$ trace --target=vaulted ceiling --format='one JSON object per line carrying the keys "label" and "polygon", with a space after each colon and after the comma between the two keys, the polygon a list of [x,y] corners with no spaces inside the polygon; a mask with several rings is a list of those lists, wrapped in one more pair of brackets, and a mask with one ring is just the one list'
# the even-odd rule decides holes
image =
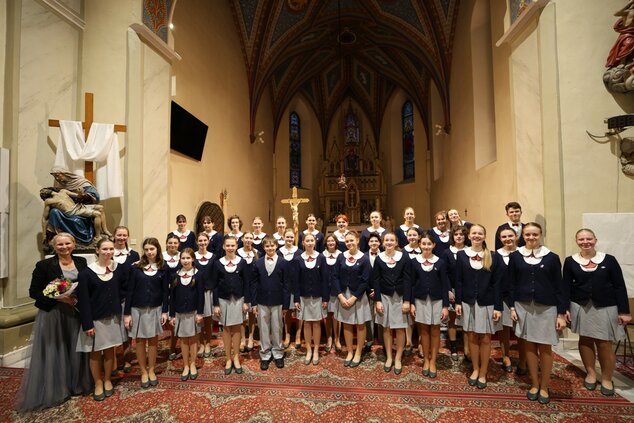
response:
{"label": "vaulted ceiling", "polygon": [[270,91],[272,102],[275,133],[279,126],[285,109],[296,94],[301,93],[313,109],[321,127],[325,146],[328,129],[337,109],[348,96],[354,98],[363,109],[371,124],[375,140],[379,139],[383,114],[390,96],[397,87],[402,88],[416,105],[426,125],[429,106],[430,83],[436,84],[443,105],[446,127],[450,126],[449,105],[449,81],[453,39],[459,0],[230,0],[240,36],[249,81],[251,134],[253,134],[256,112],[265,92]]}

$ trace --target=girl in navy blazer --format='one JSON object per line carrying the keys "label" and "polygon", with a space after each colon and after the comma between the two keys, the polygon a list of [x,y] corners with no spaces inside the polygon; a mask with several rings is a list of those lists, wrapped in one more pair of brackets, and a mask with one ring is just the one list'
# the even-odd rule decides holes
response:
{"label": "girl in navy blazer", "polygon": [[[282,246],[277,251],[278,255],[286,261],[291,262],[303,252],[298,246],[294,245],[295,239],[294,231],[291,229],[285,229],[282,239],[284,241]],[[291,291],[290,303],[285,313],[284,324],[285,322],[285,334],[284,349],[289,347],[291,340],[291,334],[293,319],[293,315],[295,311],[295,300],[292,292]],[[301,334],[303,323],[300,319],[296,318],[295,345],[295,349],[299,350],[301,346]],[[278,224],[282,224],[286,225],[286,220],[282,217],[278,219]]]}
{"label": "girl in navy blazer", "polygon": [[183,361],[183,370],[181,376],[182,382],[190,379],[195,380],[197,376],[196,360],[198,336],[203,319],[204,303],[204,282],[194,265],[195,256],[193,249],[187,248],[180,253],[180,268],[170,284],[170,303],[169,312],[171,324],[174,328],[174,336],[180,338]]}
{"label": "girl in navy blazer", "polygon": [[[357,232],[351,231],[345,237],[348,250],[339,256],[330,280],[338,301],[336,315],[337,320],[343,323],[344,329],[344,337],[348,353],[343,366],[354,368],[360,364],[366,335],[366,322],[370,321],[372,317],[366,292],[368,287],[372,268],[368,258],[358,248],[359,238]],[[357,343],[356,350],[353,350],[353,340],[355,326]]]}
{"label": "girl in navy blazer", "polygon": [[255,216],[252,222],[253,246],[254,249],[257,250],[259,257],[263,257],[265,253],[263,241],[266,238],[267,234],[262,231],[263,227],[263,221],[259,216]]}
{"label": "girl in navy blazer", "polygon": [[[167,234],[165,251],[163,251],[163,259],[169,273],[169,282],[173,281],[180,266],[180,252],[178,249],[180,243],[178,236],[171,232]],[[176,350],[177,338],[171,330],[170,341],[170,348],[168,358],[171,361],[177,357]]]}
{"label": "girl in navy blazer", "polygon": [[213,308],[212,289],[210,281],[211,271],[213,264],[217,257],[214,253],[208,250],[210,244],[210,240],[206,232],[200,232],[197,237],[198,250],[194,254],[195,259],[194,264],[199,274],[198,278],[204,285],[204,303],[203,320],[199,340],[199,348],[197,354],[198,359],[202,357],[207,358],[212,355],[211,345],[213,324]]}
{"label": "girl in navy blazer", "polygon": [[568,307],[568,299],[562,281],[560,258],[541,244],[542,228],[538,223],[532,222],[523,226],[523,236],[527,244],[509,256],[508,275],[510,286],[510,300],[511,318],[516,321],[515,334],[525,340],[528,368],[532,386],[527,393],[527,399],[545,404],[550,403],[549,387],[552,368],[552,346],[558,343],[558,331],[566,327],[565,313]]}
{"label": "girl in navy blazer", "polygon": [[[237,255],[244,259],[248,268],[250,274],[253,270],[253,266],[255,262],[261,255],[254,245],[254,234],[251,232],[245,232],[242,238],[243,243],[243,247],[237,250]],[[241,331],[240,352],[251,352],[254,347],[254,334],[256,325],[255,324],[256,320],[251,308],[248,312],[244,323],[241,327]],[[246,336],[246,325],[248,325],[249,331],[248,339]]]}
{"label": "girl in navy blazer", "polygon": [[420,247],[423,252],[412,260],[412,301],[410,305],[410,312],[416,323],[421,338],[424,357],[422,372],[424,376],[435,378],[437,374],[436,360],[440,344],[440,324],[447,319],[449,302],[448,295],[450,285],[447,273],[446,263],[432,252],[435,246],[433,238],[430,233],[424,233],[420,240]]}
{"label": "girl in navy blazer", "polygon": [[101,401],[108,397],[113,395],[114,390],[111,380],[115,348],[123,343],[124,336],[121,320],[122,315],[120,293],[121,286],[125,283],[128,269],[120,266],[112,260],[114,252],[114,243],[108,239],[103,238],[97,242],[96,249],[97,260],[79,273],[78,279],[79,283],[77,287],[82,328],[78,341],[77,350],[90,353],[90,366],[92,375],[95,382],[94,400]]}
{"label": "girl in navy blazer", "polygon": [[222,235],[214,229],[214,223],[210,216],[204,216],[202,219],[202,224],[204,232],[206,233],[209,239],[209,244],[207,250],[213,254],[217,257],[219,257],[222,250]]}
{"label": "girl in navy blazer", "polygon": [[335,221],[338,229],[333,232],[337,240],[338,245],[338,249],[342,252],[347,250],[345,243],[345,237],[349,230],[348,231],[349,220],[347,216],[343,214],[341,214],[336,217]]}
{"label": "girl in navy blazer", "polygon": [[473,370],[468,379],[468,384],[483,390],[487,385],[487,373],[491,350],[490,342],[491,336],[499,329],[501,316],[503,307],[500,292],[504,271],[499,256],[490,252],[486,245],[486,229],[482,226],[474,223],[468,233],[472,245],[457,253],[456,282],[456,314],[462,317],[463,329],[468,335]]}
{"label": "girl in navy blazer", "polygon": [[[139,261],[139,254],[135,251],[129,248],[128,244],[129,234],[129,229],[125,226],[117,226],[114,230],[114,253],[113,260],[125,267],[129,270],[132,266],[132,264]],[[117,366],[118,358],[115,350],[115,354],[113,367],[116,373],[117,368],[127,373],[131,370],[131,365],[127,352],[130,346],[130,342],[126,336],[123,343],[122,350],[122,360],[124,363],[122,367]],[[122,311],[125,306],[125,301],[127,297],[127,286],[122,286],[121,289]]]}
{"label": "girl in navy blazer", "polygon": [[[420,244],[419,243],[421,235],[418,228],[412,227],[407,229],[405,233],[408,241],[408,244],[404,246],[402,250],[409,258],[413,260],[421,254]],[[413,333],[412,326],[408,325],[406,328],[406,340],[404,354],[407,356],[411,354],[412,347],[413,343],[412,339]],[[422,347],[419,339],[417,343],[417,347],[420,356],[422,351]]]}
{"label": "girl in navy blazer", "polygon": [[[405,344],[405,328],[410,325],[411,275],[411,259],[404,253],[397,250],[398,245],[396,235],[390,232],[385,232],[383,238],[384,251],[378,255],[374,263],[372,281],[375,293],[375,307],[376,313],[375,322],[383,326],[383,337],[385,345],[386,359],[384,366],[384,372],[390,372],[393,365],[395,374],[402,374],[402,357]],[[392,329],[396,331],[396,355],[393,357],[392,344],[393,337]]]}
{"label": "girl in navy blazer", "polygon": [[179,241],[179,245],[178,250],[181,251],[185,248],[191,248],[192,250],[196,250],[196,239],[195,235],[191,230],[187,229],[187,220],[185,216],[180,214],[176,217],[177,229],[171,232],[178,237]]}
{"label": "girl in navy blazer", "polygon": [[440,210],[434,216],[435,225],[429,232],[433,239],[435,246],[433,254],[440,258],[443,252],[443,251],[449,248],[451,237],[449,221],[445,210]]}
{"label": "girl in navy blazer", "polygon": [[249,311],[251,292],[249,288],[250,279],[249,268],[245,260],[236,254],[238,247],[237,239],[231,235],[225,235],[223,242],[225,256],[215,262],[212,277],[212,281],[214,288],[213,300],[214,304],[214,313],[224,327],[223,334],[223,343],[226,355],[225,374],[229,375],[233,369],[238,374],[244,372],[239,359],[240,345],[240,329],[244,320],[244,315]]}
{"label": "girl in navy blazer", "polygon": [[[332,348],[334,338],[335,352],[342,352],[342,346],[340,341],[341,325],[339,321],[335,319],[335,314],[338,302],[336,294],[333,289],[330,277],[329,275],[328,278],[330,289],[330,295],[328,307],[328,311],[325,324],[327,343],[326,341],[325,351],[330,352]],[[325,249],[322,253],[326,260],[326,269],[331,275],[334,271],[338,256],[343,253],[338,248],[338,241],[334,234],[328,234],[325,239]]]}
{"label": "girl in navy blazer", "polygon": [[[451,357],[453,361],[458,361],[457,336],[457,330],[455,306],[455,278],[457,259],[457,253],[465,248],[465,242],[468,236],[468,230],[463,226],[458,226],[450,228],[451,239],[449,248],[443,251],[441,258],[447,263],[448,275],[450,281],[451,287],[448,294],[449,298],[449,315],[447,327]],[[463,334],[464,359],[470,362],[469,353],[469,343],[466,334]]]}
{"label": "girl in navy blazer", "polygon": [[593,231],[589,229],[580,229],[575,236],[580,252],[565,259],[563,270],[563,279],[565,287],[570,293],[570,309],[566,316],[571,325],[572,331],[579,334],[579,351],[587,373],[583,385],[589,390],[596,390],[597,378],[595,369],[596,349],[601,369],[601,393],[606,396],[614,396],[614,388],[612,377],[616,362],[616,357],[612,347],[613,342],[625,339],[625,327],[631,320],[627,291],[622,271],[615,257],[595,250],[597,240]]}
{"label": "girl in navy blazer", "polygon": [[[243,244],[242,238],[243,234],[241,230],[243,225],[241,218],[237,215],[231,215],[227,220],[227,224],[230,229],[228,235],[233,236],[237,241],[237,248],[242,248]],[[224,247],[224,242],[223,245]]]}
{"label": "girl in navy blazer", "polygon": [[287,223],[285,217],[283,216],[279,216],[276,220],[276,226],[277,232],[273,233],[273,237],[277,240],[278,248],[284,246],[285,242],[284,238],[286,231],[287,227]]}
{"label": "girl in navy blazer", "polygon": [[141,374],[141,388],[159,385],[155,370],[157,354],[158,338],[163,332],[162,326],[167,322],[168,318],[169,273],[163,262],[159,241],[155,238],[146,238],[143,243],[143,255],[138,263],[134,264],[130,270],[124,313],[124,322],[130,336],[135,339],[137,357]]}
{"label": "girl in navy blazer", "polygon": [[422,229],[418,225],[414,223],[415,217],[415,213],[413,207],[406,207],[404,211],[404,223],[395,229],[394,232],[397,238],[398,242],[398,247],[403,248],[408,244],[407,235],[407,230],[413,227],[417,229],[422,234]]}
{"label": "girl in navy blazer", "polygon": [[300,320],[304,321],[304,336],[306,344],[306,356],[303,364],[309,365],[312,361],[313,365],[319,364],[319,347],[321,335],[321,321],[326,317],[329,295],[329,291],[325,261],[324,257],[315,250],[316,238],[311,234],[307,234],[304,238],[304,252],[293,260],[291,270],[291,285],[293,290],[295,305]]}
{"label": "girl in navy blazer", "polygon": [[365,253],[369,251],[369,247],[368,242],[371,233],[377,233],[381,237],[386,230],[381,225],[382,216],[380,211],[376,210],[371,212],[369,217],[371,225],[363,230],[360,238],[359,249]]}
{"label": "girl in navy blazer", "polygon": [[299,233],[298,245],[303,245],[303,239],[306,234],[310,233],[314,235],[316,240],[316,245],[315,249],[319,252],[323,251],[324,247],[324,234],[320,232],[316,229],[317,221],[316,216],[312,213],[308,213],[306,221],[307,229]]}

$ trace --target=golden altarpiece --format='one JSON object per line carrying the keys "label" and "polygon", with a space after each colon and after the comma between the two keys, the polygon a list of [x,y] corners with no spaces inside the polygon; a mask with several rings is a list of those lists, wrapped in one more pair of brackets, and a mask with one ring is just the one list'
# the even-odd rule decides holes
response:
{"label": "golden altarpiece", "polygon": [[320,190],[321,209],[324,214],[324,222],[328,224],[333,223],[338,214],[345,214],[349,219],[351,224],[356,224],[368,222],[370,213],[374,210],[381,210],[386,200],[386,186],[375,143],[365,134],[356,113],[350,103],[345,112],[342,125],[338,135],[329,140],[326,152],[326,158],[322,166]]}

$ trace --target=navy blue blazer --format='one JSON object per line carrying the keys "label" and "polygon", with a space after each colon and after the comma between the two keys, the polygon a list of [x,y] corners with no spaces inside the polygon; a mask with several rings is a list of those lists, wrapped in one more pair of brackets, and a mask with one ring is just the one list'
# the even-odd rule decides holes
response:
{"label": "navy blue blazer", "polygon": [[343,253],[339,253],[333,264],[329,264],[327,257],[329,257],[331,253],[325,251],[321,254],[325,256],[324,257],[326,277],[329,287],[329,292],[330,296],[337,296],[338,294],[335,289],[334,285],[332,281],[332,275],[335,271],[335,267],[338,259]]}
{"label": "navy blue blazer", "polygon": [[433,250],[433,254],[441,258],[444,251],[448,249],[450,245],[451,233],[448,228],[449,236],[447,242],[443,242],[438,234],[432,228],[428,232],[431,238],[434,240],[435,246]]}
{"label": "navy blue blazer", "polygon": [[131,315],[131,307],[138,307],[138,308],[162,306],[162,312],[167,314],[168,308],[169,286],[169,277],[170,273],[166,266],[157,270],[157,274],[150,276],[144,273],[143,269],[133,265],[130,271],[128,281],[128,288],[124,311],[125,315]]}
{"label": "navy blue blazer", "polygon": [[326,262],[324,256],[319,254],[316,259],[316,265],[311,269],[306,267],[305,261],[301,255],[295,257],[291,263],[291,286],[295,301],[299,302],[300,297],[321,297],[323,302],[327,302],[330,296],[328,279],[329,273],[326,269]]}
{"label": "navy blue blazer", "polygon": [[220,259],[215,261],[213,265],[211,278],[213,289],[213,302],[214,306],[219,305],[219,299],[229,300],[233,297],[238,298],[244,298],[244,303],[248,305],[251,301],[251,291],[249,286],[251,279],[251,269],[244,259],[240,258],[240,261],[236,264],[237,268],[233,273],[227,272]]}
{"label": "navy blue blazer", "polygon": [[[318,251],[323,251],[324,247],[324,240],[325,238],[323,233],[320,232],[319,231],[315,237],[315,250]],[[303,246],[303,240],[305,236],[304,230],[299,233],[298,240],[298,244],[299,246]]]}
{"label": "navy blue blazer", "polygon": [[439,258],[440,258],[446,263],[448,276],[450,283],[452,289],[455,289],[455,284],[457,264],[457,253],[456,257],[449,247],[448,249],[444,250],[442,254]]}
{"label": "navy blue blazer", "polygon": [[203,314],[204,310],[204,285],[201,280],[198,279],[199,276],[197,272],[192,278],[192,281],[187,285],[183,285],[180,280],[180,276],[176,274],[170,284],[169,305],[170,303],[169,312],[170,317],[175,317],[175,313],[189,313],[194,311],[198,314]]}
{"label": "navy blue blazer", "polygon": [[118,265],[114,272],[112,272],[113,276],[110,280],[106,281],[101,280],[94,271],[89,268],[85,268],[79,273],[78,278],[79,283],[77,288],[78,298],[78,305],[83,330],[86,331],[94,327],[93,321],[103,319],[115,315],[121,315],[122,311],[121,306],[121,287],[125,282],[128,275],[129,268],[124,266]]}
{"label": "navy blue blazer", "polygon": [[264,244],[263,241],[266,236],[264,233],[259,234],[261,235],[256,236],[254,233],[254,238],[253,247],[258,253],[258,257],[262,258],[265,254]]}
{"label": "navy blue blazer", "polygon": [[[360,250],[365,253],[369,251],[370,248],[368,242],[369,242],[369,238],[372,233],[377,233],[378,235],[378,232],[374,231],[370,231],[371,227],[367,227],[369,228],[364,229],[361,234],[360,236],[359,249]],[[380,235],[382,241],[382,234],[386,232],[384,230]],[[382,250],[382,244],[379,248]]]}
{"label": "navy blue blazer", "polygon": [[442,300],[443,307],[449,307],[449,299],[448,294],[450,287],[447,265],[440,257],[429,271],[424,270],[421,262],[417,259],[412,260],[412,288],[411,298],[416,298],[424,300],[429,296],[433,300]]}
{"label": "navy blue blazer", "polygon": [[499,311],[503,311],[501,292],[501,286],[504,275],[504,268],[500,261],[501,257],[494,252],[491,252],[492,263],[490,272],[483,268],[477,270],[471,267],[470,261],[471,259],[464,250],[457,253],[456,274],[456,303],[460,304],[464,302],[473,306],[476,302],[481,306],[486,306],[493,305],[495,310]]}
{"label": "navy blue blazer", "polygon": [[[198,271],[197,276],[200,281],[202,281],[205,290],[212,290],[212,284],[211,279],[213,266],[218,257],[214,253],[211,258],[206,261],[206,264],[202,264],[201,260],[195,259],[194,265]],[[180,269],[180,265],[176,268]]]}
{"label": "navy blue blazer", "polygon": [[[63,273],[59,264],[59,260],[57,256],[39,261],[33,270],[31,282],[29,289],[29,296],[35,300],[35,306],[40,309],[47,312],[53,309],[60,302],[55,299],[47,297],[43,294],[43,291],[49,283],[58,278],[63,277]],[[72,256],[76,269],[80,272],[87,267],[86,260],[82,257],[76,256]]]}
{"label": "navy blue blazer", "polygon": [[[395,228],[394,232],[397,238],[399,247],[402,249],[406,245],[410,242],[407,240],[406,231],[410,229],[408,229],[405,231],[401,228],[401,224]],[[423,234],[424,230],[423,228],[417,225],[416,224],[419,235]]]}
{"label": "navy blue blazer", "polygon": [[[503,245],[500,239],[499,240],[499,236],[502,230],[507,229],[512,229],[508,222],[506,222],[498,227],[495,234],[495,249],[497,250],[503,247]],[[525,241],[523,238],[523,234],[521,230],[518,239],[517,247],[525,246]],[[522,227],[523,229],[523,225],[522,223]]]}
{"label": "navy blue blazer", "polygon": [[557,306],[557,314],[564,314],[568,308],[569,300],[563,285],[560,258],[555,253],[550,252],[542,258],[540,263],[533,265],[527,263],[519,250],[509,254],[509,262],[507,273],[509,292],[509,306],[513,308],[515,301],[526,302],[533,302],[544,305]]}
{"label": "navy blue blazer", "polygon": [[302,249],[300,248],[297,249],[292,255],[292,259],[290,260],[286,260],[283,251],[280,246],[277,251],[278,256],[283,259],[290,262],[291,261],[303,253]]}
{"label": "navy blue blazer", "polygon": [[381,294],[392,296],[396,292],[403,297],[404,301],[411,301],[411,265],[412,261],[406,253],[403,251],[401,259],[397,261],[395,266],[391,268],[381,259],[380,254],[375,260],[372,275],[372,283],[375,293],[375,301],[381,301]]}
{"label": "navy blue blazer", "polygon": [[287,310],[290,302],[290,278],[288,272],[290,263],[278,256],[273,272],[269,275],[266,269],[266,263],[267,257],[265,256],[254,262],[252,276],[250,284],[251,288],[251,305],[256,306],[260,304],[266,306],[275,306],[282,305],[283,310]]}
{"label": "navy blue blazer", "polygon": [[[133,264],[140,260],[140,256],[136,251],[129,249],[127,256],[123,263],[118,263],[118,268],[121,267],[120,271],[129,274],[131,270]],[[127,276],[124,282],[123,280],[120,290],[121,300],[127,298],[127,289],[128,291],[127,282]],[[116,251],[115,254],[116,257]]]}
{"label": "navy blue blazer", "polygon": [[[209,244],[207,248],[208,251],[213,253],[215,257],[220,257],[223,251],[222,248],[223,239],[223,235],[219,232],[216,232],[215,234],[210,237]],[[196,249],[193,250],[196,251]]]}
{"label": "navy blue blazer", "polygon": [[586,305],[590,300],[596,306],[600,307],[617,306],[619,314],[630,314],[627,290],[622,271],[615,257],[606,253],[604,260],[598,264],[596,269],[591,272],[587,272],[582,269],[580,264],[575,261],[572,257],[567,257],[564,262],[563,273],[563,281],[566,292],[569,292],[570,300],[581,305]]}
{"label": "navy blue blazer", "polygon": [[[196,238],[193,231],[190,231],[188,235],[184,239],[179,237],[179,245],[178,250],[181,251],[186,248],[191,248],[194,252],[198,249],[196,241]],[[174,232],[169,232],[172,233]]]}
{"label": "navy blue blazer", "polygon": [[369,281],[371,276],[372,270],[369,259],[366,255],[361,256],[354,265],[348,265],[343,252],[337,258],[331,277],[331,282],[335,296],[345,293],[348,288],[352,295],[359,299],[364,295],[369,285]]}

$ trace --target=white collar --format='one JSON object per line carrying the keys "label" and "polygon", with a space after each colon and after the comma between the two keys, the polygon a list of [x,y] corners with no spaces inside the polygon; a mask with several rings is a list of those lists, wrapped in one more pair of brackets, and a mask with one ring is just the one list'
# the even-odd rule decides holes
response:
{"label": "white collar", "polygon": [[258,244],[261,243],[266,236],[266,233],[262,232],[258,234],[253,233],[254,239],[254,243]]}
{"label": "white collar", "polygon": [[[317,229],[315,229],[309,233],[316,237],[319,232]],[[302,232],[306,235],[309,234],[308,229],[307,229]]]}
{"label": "white collar", "polygon": [[115,247],[114,252],[115,256],[120,255],[129,255],[130,253],[129,249],[124,247],[123,249],[116,249]]}
{"label": "white collar", "polygon": [[199,251],[196,251],[195,254],[195,258],[199,260],[200,259],[204,257],[204,259],[205,257],[208,261],[213,255],[214,254],[208,251],[206,253],[204,256],[199,253]]}
{"label": "white collar", "polygon": [[231,260],[231,261],[226,258],[226,256],[221,258],[219,260],[223,266],[227,266],[230,262],[235,265],[239,264],[242,259],[241,257],[237,255],[234,259]]}
{"label": "white collar", "polygon": [[460,251],[464,250],[464,246],[462,249],[459,249],[453,245],[450,245],[449,248],[451,252],[455,254],[459,251]]}
{"label": "white collar", "polygon": [[356,254],[353,256],[351,255],[349,251],[347,251],[343,252],[344,256],[344,257],[346,260],[352,257],[354,260],[358,260],[363,256],[363,252],[362,252],[358,250]]}
{"label": "white collar", "polygon": [[[512,223],[514,222],[508,221],[507,223],[510,228],[514,228],[514,224],[515,225],[517,224]],[[516,225],[519,225],[520,229],[521,228],[523,227],[523,223],[520,222]]]}
{"label": "white collar", "polygon": [[423,252],[422,251],[420,248],[421,247],[412,248],[409,244],[404,246],[404,250],[408,253],[410,253],[413,251],[414,251],[419,254]]}
{"label": "white collar", "polygon": [[305,260],[307,260],[309,257],[315,259],[319,256],[319,253],[316,251],[312,251],[314,252],[310,255],[307,254],[307,252],[303,252],[301,255],[301,257]]}
{"label": "white collar", "polygon": [[402,224],[401,226],[400,224],[400,229],[404,232],[406,233],[408,229],[414,228],[418,229],[420,225],[414,224],[411,226],[407,226],[406,224]]}
{"label": "white collar", "polygon": [[237,239],[241,238],[244,234],[244,233],[240,231],[241,232],[239,232],[235,234],[231,232],[228,233],[230,234],[227,234]]}
{"label": "white collar", "polygon": [[390,258],[384,250],[383,252],[379,253],[378,257],[383,261],[388,264],[389,264],[390,260],[392,259],[397,262],[401,260],[403,253],[400,251],[395,251],[393,257]]}
{"label": "white collar", "polygon": [[182,267],[177,273],[177,275],[180,276],[185,276],[185,275],[189,276],[193,276],[197,273],[197,269],[195,267],[191,267],[193,268],[187,271],[185,271]]}
{"label": "white collar", "polygon": [[158,265],[155,263],[150,263],[148,266],[142,269],[145,274],[151,276],[152,276],[157,273],[158,269]]}
{"label": "white collar", "polygon": [[345,237],[348,233],[349,231],[347,228],[343,234],[342,234],[338,229],[334,231],[334,234],[338,241],[343,242],[345,242]]}
{"label": "white collar", "polygon": [[338,257],[338,255],[342,253],[340,250],[336,249],[334,253],[331,253],[327,251],[329,250],[325,250],[321,253],[327,258],[330,258],[331,254],[332,256],[333,254],[334,258]]}
{"label": "white collar", "polygon": [[503,257],[507,257],[513,252],[517,250],[511,251],[509,251],[505,250],[503,247],[495,251],[501,256]]}
{"label": "white collar", "polygon": [[371,226],[367,228],[367,231],[370,233],[378,233],[379,235],[383,233],[386,229],[382,227],[380,227],[377,229],[375,229]]}
{"label": "white collar", "polygon": [[281,247],[278,249],[283,251],[281,252],[286,255],[289,254],[293,254],[297,251],[299,247],[294,245],[289,249],[287,249],[285,245]]}
{"label": "white collar", "polygon": [[572,255],[572,259],[576,262],[582,266],[586,266],[591,262],[598,265],[598,264],[602,263],[606,256],[606,253],[600,252],[597,251],[594,257],[593,257],[589,259],[584,258],[578,253]]}
{"label": "white collar", "polygon": [[532,256],[538,259],[539,259],[547,255],[550,251],[547,247],[543,246],[541,246],[535,249],[529,249],[524,246],[517,248],[517,250],[521,255],[527,258]]}
{"label": "white collar", "polygon": [[242,247],[243,248],[238,249],[237,251],[238,255],[244,258],[248,258],[256,256],[255,255],[255,250],[248,252]]}
{"label": "white collar", "polygon": [[431,263],[436,263],[439,259],[436,255],[432,254],[431,258],[426,259],[422,257],[422,254],[418,255],[413,259],[415,260],[421,264],[422,264],[426,261],[430,262]]}
{"label": "white collar", "polygon": [[213,230],[210,232],[205,232],[208,236],[210,239],[215,235],[217,234],[217,231]]}
{"label": "white collar", "polygon": [[104,276],[110,273],[115,271],[118,265],[117,261],[112,260],[109,266],[100,266],[97,261],[94,262],[87,266],[95,273],[100,276]]}
{"label": "white collar", "polygon": [[180,238],[184,236],[184,237],[188,237],[191,231],[189,229],[185,229],[187,230],[183,233],[182,233],[177,230],[175,230],[172,232]]}
{"label": "white collar", "polygon": [[473,257],[477,255],[481,258],[484,256],[484,251],[480,251],[478,252],[474,251],[471,247],[467,247],[463,249],[463,250],[469,258]]}
{"label": "white collar", "polygon": [[442,231],[436,226],[435,225],[432,229],[437,235],[441,235],[448,236],[449,229],[444,230],[446,231]]}

